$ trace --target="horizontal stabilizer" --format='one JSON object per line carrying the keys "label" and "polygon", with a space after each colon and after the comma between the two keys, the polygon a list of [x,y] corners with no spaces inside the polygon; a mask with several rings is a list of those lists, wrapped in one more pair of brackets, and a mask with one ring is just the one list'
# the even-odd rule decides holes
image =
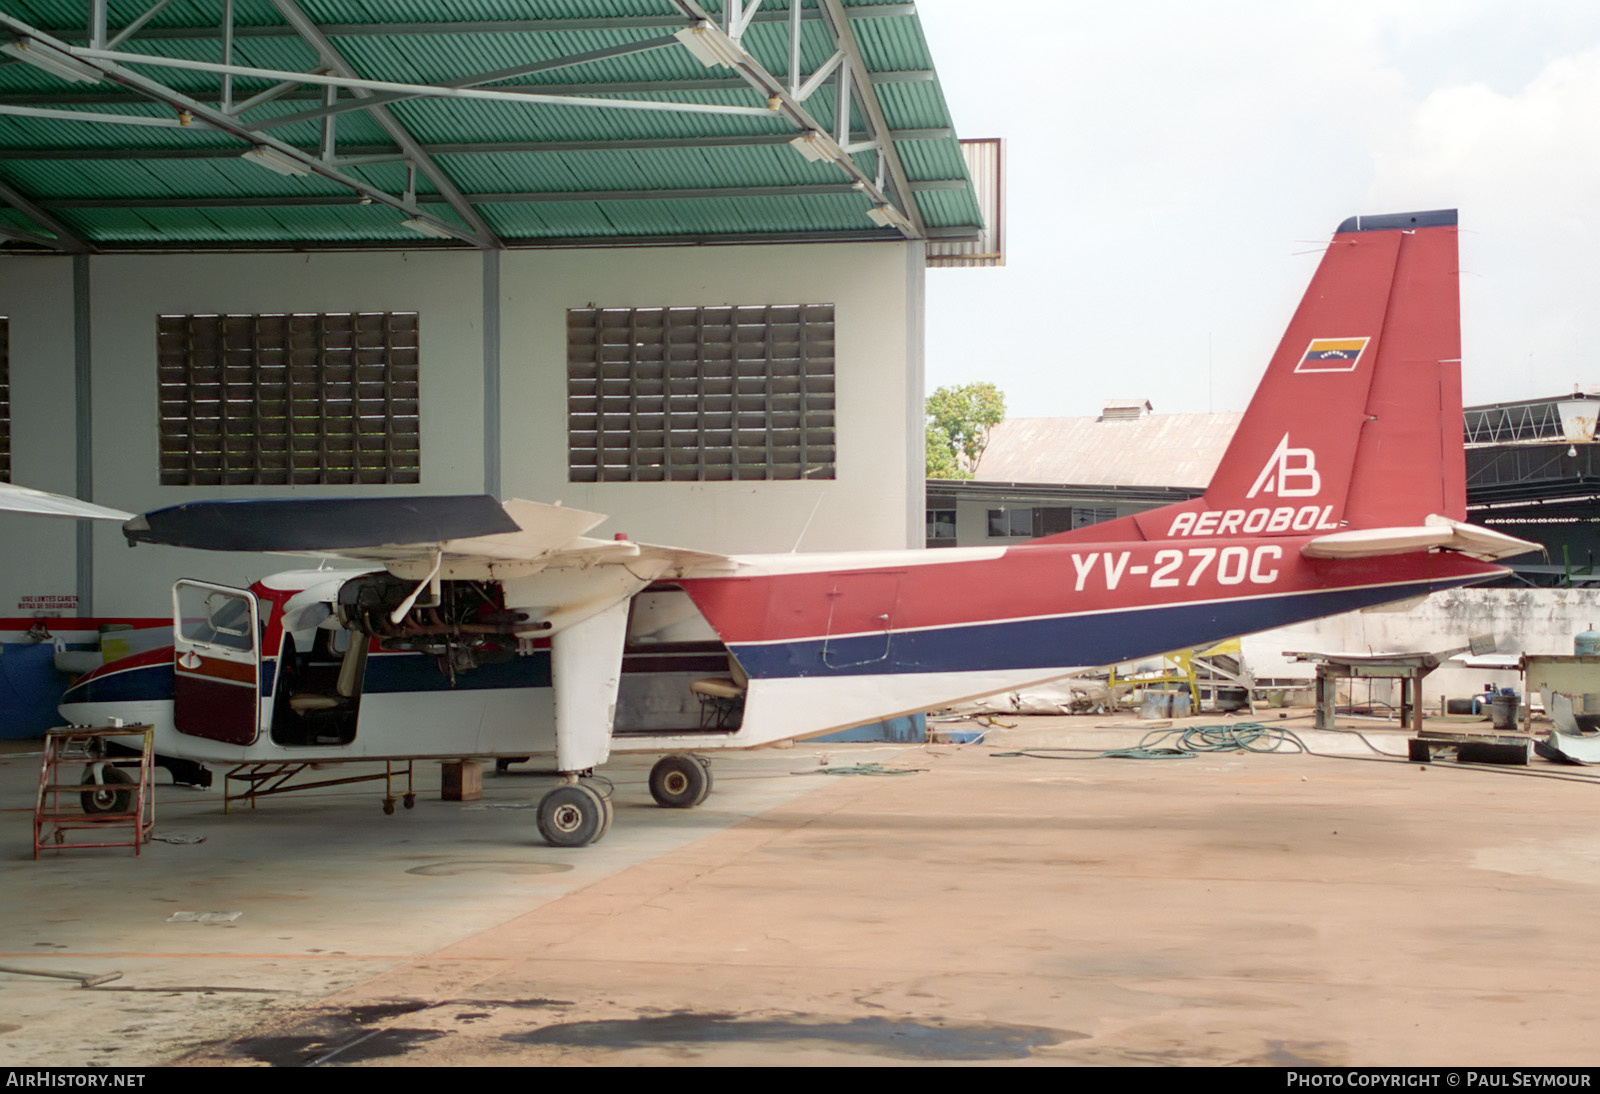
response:
{"label": "horizontal stabilizer", "polygon": [[131,514],[74,498],[0,482],[0,510],[61,517],[125,521],[131,518]]}
{"label": "horizontal stabilizer", "polygon": [[1348,559],[1383,556],[1435,549],[1448,549],[1476,558],[1489,561],[1540,550],[1540,545],[1484,528],[1459,522],[1440,516],[1430,516],[1422,526],[1359,529],[1333,533],[1312,539],[1302,549],[1302,554],[1310,558]]}

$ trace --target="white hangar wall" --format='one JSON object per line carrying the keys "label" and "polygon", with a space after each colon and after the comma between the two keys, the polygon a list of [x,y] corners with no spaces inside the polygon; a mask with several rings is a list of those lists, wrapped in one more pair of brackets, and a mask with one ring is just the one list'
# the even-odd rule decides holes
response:
{"label": "white hangar wall", "polygon": [[[213,498],[349,496],[359,488],[338,485],[285,487],[159,485],[156,317],[169,314],[263,314],[288,312],[415,311],[419,313],[422,484],[360,487],[361,493],[481,493],[482,350],[480,260],[475,254],[361,254],[295,254],[104,256],[90,259],[94,496],[99,502],[135,512]],[[244,585],[266,573],[316,564],[308,560],[144,546],[130,549],[113,523],[96,528],[92,603],[94,616],[170,614],[170,585],[177,577],[193,577],[233,585]]]}
{"label": "white hangar wall", "polygon": [[[503,489],[505,496],[549,500],[614,516],[593,535],[623,532],[638,540],[724,552],[898,548],[922,544],[923,531],[922,372],[920,343],[922,250],[909,244],[636,249],[622,257],[609,250],[507,253],[501,267]],[[821,304],[835,305],[837,471],[835,480],[569,484],[565,462],[566,311],[593,305],[618,308],[738,304]],[[564,439],[550,459],[531,456],[550,435]]]}
{"label": "white hangar wall", "polygon": [[[922,248],[914,243],[425,253],[146,255],[0,259],[0,316],[9,317],[14,483],[78,494],[77,308],[87,314],[93,499],[133,512],[210,498],[349,496],[351,486],[162,486],[159,481],[156,324],[162,314],[389,311],[419,312],[421,483],[360,487],[362,493],[438,494],[490,492],[590,509],[612,517],[594,533],[728,552],[895,548],[922,543]],[[566,313],[569,308],[833,303],[836,327],[837,477],[831,481],[583,484],[567,482]],[[27,596],[83,596],[79,614],[105,617],[166,615],[171,581],[187,575],[236,585],[301,563],[291,558],[127,547],[114,524],[93,531],[92,565],[79,566],[74,522],[0,514],[0,617],[29,615],[18,607]]]}
{"label": "white hangar wall", "polygon": [[[76,494],[74,290],[74,268],[71,259],[43,258],[29,261],[0,261],[0,315],[8,318],[12,482],[67,495]],[[70,596],[75,594],[77,529],[74,522],[0,512],[0,617],[21,614],[18,604],[24,596]]]}

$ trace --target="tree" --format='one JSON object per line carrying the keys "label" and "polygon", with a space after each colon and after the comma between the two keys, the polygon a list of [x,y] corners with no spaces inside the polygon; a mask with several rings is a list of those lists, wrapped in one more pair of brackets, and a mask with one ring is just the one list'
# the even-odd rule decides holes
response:
{"label": "tree", "polygon": [[948,437],[939,427],[930,422],[926,426],[926,458],[925,477],[929,479],[951,480],[971,477],[971,473],[963,473],[957,461]]}
{"label": "tree", "polygon": [[926,427],[926,474],[927,478],[970,479],[987,444],[991,428],[1005,418],[1005,395],[991,382],[978,382],[954,387],[940,387],[925,401]]}

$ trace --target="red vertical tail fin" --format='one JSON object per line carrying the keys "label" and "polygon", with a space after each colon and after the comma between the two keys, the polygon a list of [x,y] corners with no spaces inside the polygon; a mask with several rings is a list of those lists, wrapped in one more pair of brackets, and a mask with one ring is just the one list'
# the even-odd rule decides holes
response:
{"label": "red vertical tail fin", "polygon": [[1465,483],[1459,367],[1460,351],[1456,212],[1443,211],[1348,219],[1338,229],[1204,497],[1208,509],[1320,506],[1318,526],[1418,525],[1429,514],[1465,518]]}
{"label": "red vertical tail fin", "polygon": [[1203,497],[1095,527],[1085,538],[1159,539],[1219,535],[1301,535],[1364,527],[1418,525],[1431,515],[1465,518],[1465,479],[1459,370],[1460,346],[1456,211],[1439,211],[1351,218],[1340,225]]}

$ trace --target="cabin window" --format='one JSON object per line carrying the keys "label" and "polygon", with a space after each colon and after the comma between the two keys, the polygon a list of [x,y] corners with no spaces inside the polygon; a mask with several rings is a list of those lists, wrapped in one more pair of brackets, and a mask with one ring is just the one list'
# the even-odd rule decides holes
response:
{"label": "cabin window", "polygon": [[176,588],[179,608],[177,616],[179,637],[189,643],[247,651],[254,649],[254,637],[251,630],[253,617],[249,595],[180,582]]}
{"label": "cabin window", "polygon": [[9,384],[9,318],[0,316],[0,482],[11,483],[11,454],[10,433],[11,411]]}
{"label": "cabin window", "polygon": [[835,479],[835,340],[833,304],[575,309],[568,311],[568,371],[569,481],[587,482]]}
{"label": "cabin window", "polygon": [[420,482],[420,447],[418,314],[404,312],[234,315],[162,315],[158,322],[158,386],[161,464],[162,485],[414,484]]}

